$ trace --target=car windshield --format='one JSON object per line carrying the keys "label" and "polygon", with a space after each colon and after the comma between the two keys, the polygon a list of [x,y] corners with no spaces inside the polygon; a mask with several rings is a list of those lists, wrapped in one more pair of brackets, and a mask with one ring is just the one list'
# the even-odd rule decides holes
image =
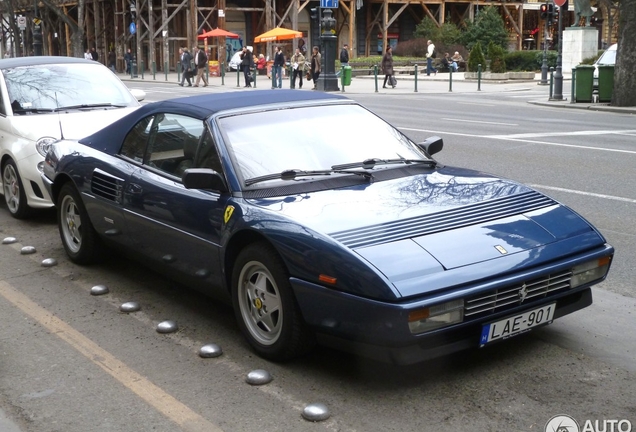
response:
{"label": "car windshield", "polygon": [[617,51],[615,50],[611,50],[607,49],[601,56],[597,61],[597,65],[615,65]]}
{"label": "car windshield", "polygon": [[[316,171],[327,170],[346,164],[359,164],[361,168],[371,164],[362,162],[373,160],[393,160],[393,164],[400,164],[400,160],[427,160],[426,156],[404,135],[387,123],[361,106],[352,104],[302,107],[258,112],[224,117],[219,120],[219,125],[229,149],[232,151],[243,181],[290,170]],[[392,164],[378,164],[371,169],[389,169]],[[280,181],[279,177],[270,181]]]}
{"label": "car windshield", "polygon": [[60,108],[68,107],[81,108],[104,108],[110,106],[135,106],[139,104],[127,89],[111,71],[101,65],[73,63],[74,64],[48,64],[19,67],[3,70],[11,105],[15,114],[24,111],[34,111],[50,112]]}

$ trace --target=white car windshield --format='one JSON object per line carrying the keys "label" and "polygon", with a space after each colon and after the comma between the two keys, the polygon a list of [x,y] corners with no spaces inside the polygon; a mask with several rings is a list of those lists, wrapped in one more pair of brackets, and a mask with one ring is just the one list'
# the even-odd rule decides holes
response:
{"label": "white car windshield", "polygon": [[26,112],[49,111],[70,107],[78,108],[103,106],[126,107],[139,105],[128,90],[110,70],[101,65],[91,64],[71,63],[73,64],[46,64],[11,68],[2,70],[14,114],[21,114]]}
{"label": "white car windshield", "polygon": [[372,113],[358,105],[345,104],[294,108],[252,113],[221,118],[219,124],[228,148],[232,151],[236,163],[244,181],[250,179],[291,170],[314,171],[329,170],[340,165],[356,164],[371,160],[429,160],[406,136]]}

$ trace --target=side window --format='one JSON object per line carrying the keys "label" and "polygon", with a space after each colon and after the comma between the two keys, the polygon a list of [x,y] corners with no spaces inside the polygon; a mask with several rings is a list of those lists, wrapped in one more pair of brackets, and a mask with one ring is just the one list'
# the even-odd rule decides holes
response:
{"label": "side window", "polygon": [[144,163],[174,176],[181,177],[185,169],[193,167],[197,148],[204,129],[203,121],[185,116],[167,113],[157,115],[151,129],[148,148],[144,158]]}
{"label": "side window", "polygon": [[222,167],[218,153],[213,139],[209,131],[207,129],[202,141],[195,163],[195,168],[210,168],[221,174],[222,172]]}
{"label": "side window", "polygon": [[150,116],[145,118],[135,125],[125,138],[120,154],[141,163],[143,160],[144,154],[150,133],[150,130],[154,116]]}

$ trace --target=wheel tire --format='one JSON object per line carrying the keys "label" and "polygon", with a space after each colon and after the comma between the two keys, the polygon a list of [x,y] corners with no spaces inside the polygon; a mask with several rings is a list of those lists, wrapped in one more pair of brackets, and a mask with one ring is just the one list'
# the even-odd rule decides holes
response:
{"label": "wheel tire", "polygon": [[275,250],[267,244],[258,243],[247,246],[238,256],[233,270],[232,281],[232,297],[235,315],[241,330],[251,346],[262,357],[276,361],[288,360],[305,353],[314,345],[314,336],[303,320],[289,283],[289,277],[281,260]]}
{"label": "wheel tire", "polygon": [[57,202],[58,227],[63,245],[67,254],[72,261],[78,264],[88,264],[96,262],[100,260],[102,256],[103,246],[91,222],[85,207],[77,190],[72,183],[65,183],[61,189]]}
{"label": "wheel tire", "polygon": [[27,203],[27,200],[22,181],[19,175],[16,164],[13,160],[9,159],[2,167],[2,174],[4,198],[10,213],[15,219],[25,219],[31,212],[31,210]]}

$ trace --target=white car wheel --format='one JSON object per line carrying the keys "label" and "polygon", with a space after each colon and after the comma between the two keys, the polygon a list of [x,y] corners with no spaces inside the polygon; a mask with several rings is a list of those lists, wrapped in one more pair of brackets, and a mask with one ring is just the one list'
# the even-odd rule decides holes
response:
{"label": "white car wheel", "polygon": [[30,209],[27,204],[26,194],[25,193],[22,182],[15,164],[12,160],[8,160],[4,165],[2,169],[3,189],[6,204],[11,215],[16,218],[20,219],[25,218],[28,214]]}

